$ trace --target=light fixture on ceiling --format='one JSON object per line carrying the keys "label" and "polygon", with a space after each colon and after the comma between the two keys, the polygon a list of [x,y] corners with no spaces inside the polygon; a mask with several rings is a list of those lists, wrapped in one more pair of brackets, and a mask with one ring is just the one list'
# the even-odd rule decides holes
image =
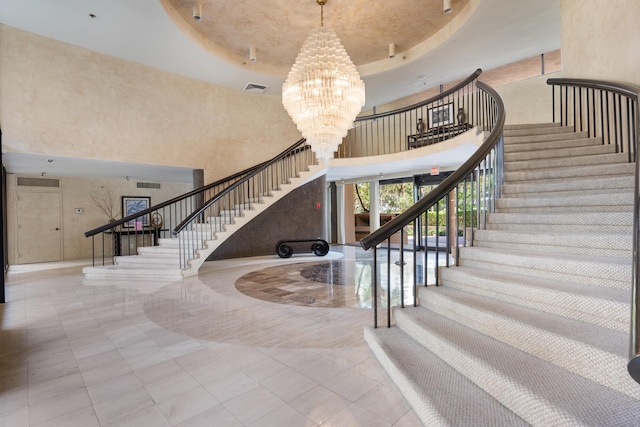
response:
{"label": "light fixture on ceiling", "polygon": [[333,30],[324,27],[324,19],[323,8],[327,0],[316,0],[321,7],[321,27],[312,32],[306,40],[293,65],[282,88],[282,100],[285,108],[319,160],[326,164],[330,160],[365,103],[365,87],[356,68]]}
{"label": "light fixture on ceiling", "polygon": [[251,62],[255,62],[256,60],[256,48],[254,47],[250,47],[249,50],[249,58]]}
{"label": "light fixture on ceiling", "polygon": [[443,11],[446,15],[447,14],[452,12],[452,0],[442,0],[444,1],[443,6]]}
{"label": "light fixture on ceiling", "polygon": [[389,58],[394,58],[395,56],[395,47],[396,49],[395,43],[390,43],[389,46]]}
{"label": "light fixture on ceiling", "polygon": [[197,21],[200,21],[202,18],[202,4],[199,2],[201,1],[198,1],[194,3],[193,8],[193,19]]}

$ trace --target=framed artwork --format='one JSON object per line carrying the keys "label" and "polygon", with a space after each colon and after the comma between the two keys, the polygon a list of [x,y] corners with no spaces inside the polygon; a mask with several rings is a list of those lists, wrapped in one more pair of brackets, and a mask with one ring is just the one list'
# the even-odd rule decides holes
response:
{"label": "framed artwork", "polygon": [[437,107],[432,108],[428,110],[428,127],[431,128],[437,127],[454,123],[453,103],[449,103],[444,105]]}
{"label": "framed artwork", "polygon": [[[123,218],[149,208],[150,206],[150,197],[122,196],[122,206]],[[122,225],[127,228],[142,229],[142,228],[150,225],[150,215],[144,215],[144,216],[128,222]]]}

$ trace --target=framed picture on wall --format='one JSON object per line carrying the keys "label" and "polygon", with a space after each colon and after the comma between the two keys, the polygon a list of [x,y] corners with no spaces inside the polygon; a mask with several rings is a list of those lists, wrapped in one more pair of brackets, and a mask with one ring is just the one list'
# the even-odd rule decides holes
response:
{"label": "framed picture on wall", "polygon": [[[150,197],[128,196],[122,196],[122,206],[123,218],[145,210],[150,207]],[[149,226],[150,222],[150,216],[147,214],[142,217],[126,222],[123,226],[128,228],[141,229],[144,227]]]}
{"label": "framed picture on wall", "polygon": [[453,103],[449,103],[441,106],[428,109],[428,127],[431,128],[437,127],[454,123],[454,114]]}

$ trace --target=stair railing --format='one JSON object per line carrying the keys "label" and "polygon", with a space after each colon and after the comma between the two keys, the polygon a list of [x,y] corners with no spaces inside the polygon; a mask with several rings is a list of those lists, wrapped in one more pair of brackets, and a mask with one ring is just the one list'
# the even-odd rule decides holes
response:
{"label": "stair railing", "polygon": [[[180,238],[177,233],[182,232],[186,226],[186,221],[203,215],[207,208],[211,214],[217,214],[212,204],[221,205],[220,212],[225,212],[222,197],[242,199],[239,194],[241,186],[264,185],[268,179],[287,178],[286,170],[294,170],[298,167],[281,165],[282,170],[276,174],[277,167],[270,162],[266,162],[160,204],[153,206],[89,231],[84,236],[92,238],[92,251],[93,265],[101,258],[101,265],[113,262],[116,255],[136,255],[139,247],[157,245],[160,238]],[[386,113],[363,117],[356,119],[356,126],[351,130],[335,157],[354,157],[366,155],[389,154],[447,139],[465,131],[471,126],[465,117],[476,117],[476,104],[472,102],[472,95],[475,91],[475,83],[482,70],[478,69],[466,79],[438,96],[405,108]],[[181,267],[186,268],[188,261],[202,246],[196,241],[182,237]],[[257,177],[251,178],[252,184],[238,184],[222,196],[223,190],[253,173]],[[416,127],[419,118],[423,118],[426,125],[435,124],[432,129],[426,128],[421,134]],[[287,152],[299,150],[304,146],[304,141],[297,141]],[[281,161],[291,156],[282,154],[276,157]],[[202,237],[212,237],[212,229]],[[263,167],[268,167],[269,171],[256,172]],[[306,149],[298,153],[310,156]],[[226,200],[227,205],[232,206],[231,200]],[[457,115],[461,108],[463,115]],[[385,143],[378,143],[381,137]],[[437,121],[429,121],[429,116]],[[208,208],[202,207],[210,202]],[[223,225],[217,224],[219,230]],[[253,191],[246,188],[247,193]]]}
{"label": "stair railing", "polygon": [[307,171],[310,165],[316,164],[315,154],[311,151],[304,138],[288,149],[244,175],[203,203],[201,207],[195,210],[173,229],[173,234],[179,238],[180,264],[181,269],[188,268],[190,260],[198,257],[198,251],[206,246],[207,241],[215,240],[217,232],[223,231],[226,225],[231,224],[240,219],[243,215],[244,211],[253,209],[254,204],[269,196],[283,184],[289,183],[292,178],[299,176],[300,172]]}
{"label": "stair railing", "polygon": [[392,111],[355,118],[355,122],[335,154],[335,158],[366,157],[401,152],[442,141],[467,131],[471,126],[469,120],[479,114],[475,109],[479,106],[474,102],[473,95],[476,91],[475,85],[482,70],[478,68],[474,73],[456,85],[436,96],[412,105]]}
{"label": "stair railing", "polygon": [[[225,178],[169,200],[139,211],[86,232],[85,237],[92,237],[92,265],[106,265],[114,262],[116,256],[137,255],[137,248],[148,246],[158,246],[159,239],[178,238],[172,231],[214,197],[223,193],[225,189],[231,187],[245,177],[259,175],[261,181],[257,183],[255,190],[264,192],[273,187],[273,183],[302,165],[282,164],[280,170],[274,169],[272,160],[249,168]],[[300,140],[275,158],[283,157],[283,153],[289,154],[300,152],[305,140]],[[242,201],[242,195],[236,192],[233,196]],[[263,170],[268,167],[268,171]]]}
{"label": "stair railing", "polygon": [[[469,159],[440,184],[407,210],[360,241],[362,247],[366,250],[373,248],[372,291],[372,301],[374,316],[374,327],[378,328],[378,304],[386,303],[387,327],[391,326],[392,299],[400,297],[396,304],[404,309],[405,303],[404,263],[405,233],[412,231],[414,236],[435,233],[435,285],[438,285],[439,252],[443,251],[446,255],[446,266],[450,266],[450,255],[458,262],[459,248],[473,242],[474,229],[486,227],[486,214],[495,211],[495,201],[500,195],[500,190],[503,179],[503,131],[505,112],[503,101],[494,89],[478,81],[475,85],[476,91],[469,94],[469,106],[473,105],[473,115],[469,117],[470,123],[486,131],[487,135],[483,143]],[[424,258],[422,274],[418,274],[418,241],[414,238],[411,248],[413,255],[413,276],[409,298],[413,306],[417,306],[417,288],[419,284],[427,286],[428,250],[423,251]],[[399,258],[397,262],[391,263],[392,236],[399,234]],[[399,285],[393,290],[391,268],[398,269]],[[438,236],[444,237],[444,246],[440,247]],[[385,249],[382,257],[377,253],[380,248]],[[386,282],[386,290],[383,289],[382,282]]]}
{"label": "stair railing", "polygon": [[633,223],[632,279],[631,308],[630,345],[628,372],[635,381],[640,383],[640,320],[638,309],[640,302],[639,286],[640,270],[640,188],[639,184],[640,174],[640,167],[637,161],[637,152],[640,142],[640,120],[638,100],[640,88],[635,86],[594,80],[558,78],[546,81],[552,86],[553,102],[553,120],[565,126],[573,126],[575,131],[588,132],[588,137],[602,137],[604,144],[614,144],[618,153],[627,153],[629,163],[635,162],[634,216]]}

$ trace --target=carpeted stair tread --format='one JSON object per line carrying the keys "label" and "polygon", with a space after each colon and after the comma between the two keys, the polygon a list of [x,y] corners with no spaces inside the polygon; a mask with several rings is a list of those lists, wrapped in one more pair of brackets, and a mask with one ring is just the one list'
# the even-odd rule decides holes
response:
{"label": "carpeted stair tread", "polygon": [[583,193],[569,197],[552,197],[554,194],[547,194],[547,197],[536,198],[528,197],[515,197],[503,198],[496,200],[496,206],[498,210],[505,208],[514,208],[535,207],[539,208],[548,207],[567,207],[616,206],[632,206],[633,202],[633,191],[626,191],[624,192],[612,192],[601,194],[587,194]]}
{"label": "carpeted stair tread", "polygon": [[607,287],[590,286],[583,283],[546,279],[487,269],[472,267],[461,266],[441,269],[440,280],[443,285],[510,303],[577,320],[587,322],[617,331],[628,332],[629,308],[629,289],[619,289]]}
{"label": "carpeted stair tread", "polygon": [[620,179],[605,179],[592,186],[587,185],[578,181],[591,178],[566,178],[567,183],[563,186],[555,180],[541,181],[537,183],[529,181],[511,182],[506,183],[501,186],[501,197],[506,198],[523,197],[559,197],[581,195],[602,195],[618,193],[628,193],[633,190],[633,184],[629,184],[628,176]]}
{"label": "carpeted stair tread", "polygon": [[573,253],[580,255],[595,255],[607,257],[630,258],[632,246],[632,236],[626,233],[591,233],[549,232],[532,233],[496,230],[481,229],[474,232],[474,246],[481,247],[525,250],[548,253],[552,251],[557,254]]}
{"label": "carpeted stair tread", "polygon": [[[415,340],[427,345],[429,349],[471,380],[526,421],[536,425],[546,425],[640,426],[640,413],[638,400],[582,377],[485,335],[472,330],[422,307],[410,307],[396,312],[396,325],[402,325],[402,329]],[[575,363],[589,363],[584,360],[576,360]]]}
{"label": "carpeted stair tread", "polygon": [[521,142],[512,143],[510,139],[505,137],[504,146],[504,153],[515,153],[535,151],[573,147],[589,147],[598,145],[602,145],[602,138],[587,138],[586,135],[582,138],[578,137],[563,139],[558,140],[552,136],[546,140],[542,141],[533,141],[525,140]]}
{"label": "carpeted stair tread", "polygon": [[513,183],[524,181],[536,182],[540,180],[576,178],[588,178],[596,182],[603,179],[608,179],[613,177],[624,176],[629,177],[633,180],[635,165],[627,162],[623,163],[618,162],[613,164],[609,163],[604,163],[592,165],[582,166],[548,167],[544,166],[538,169],[531,169],[523,171],[515,171],[505,172],[504,177],[504,182]]}
{"label": "carpeted stair tread", "polygon": [[565,139],[584,138],[588,137],[587,132],[574,132],[573,129],[564,127],[544,127],[546,128],[529,129],[511,130],[505,129],[503,133],[504,134],[505,144],[513,144],[524,143],[524,144],[540,140],[559,139]]}
{"label": "carpeted stair tread", "polygon": [[[443,286],[437,287],[433,286],[428,288],[420,287],[422,306],[434,312],[496,339],[586,378],[640,400],[640,389],[627,372],[625,368],[629,341],[628,333],[612,331],[599,326],[523,307],[519,307],[494,299]],[[575,359],[589,361],[589,363],[575,363]],[[567,359],[566,354],[572,354],[575,358]]]}
{"label": "carpeted stair tread", "polygon": [[505,162],[504,168],[505,172],[519,171],[523,171],[548,168],[562,168],[576,166],[596,165],[606,163],[608,164],[623,163],[627,160],[628,156],[626,153],[613,153],[609,154],[598,154],[586,156],[570,157],[563,157],[547,159],[513,161]]}
{"label": "carpeted stair tread", "polygon": [[[582,212],[578,214],[560,213],[556,214],[514,213],[492,213],[487,215],[487,222],[490,224],[527,224],[531,225],[536,224],[552,225],[556,224],[565,225],[593,225],[593,227],[609,225],[631,225],[633,222],[633,213],[628,212],[608,212],[600,213]],[[593,231],[599,231],[595,227]]]}
{"label": "carpeted stair tread", "polygon": [[546,123],[518,124],[508,124],[504,126],[504,136],[510,136],[527,135],[551,133],[569,133],[574,132],[574,127],[563,126],[557,122],[548,122]]}
{"label": "carpeted stair tread", "polygon": [[388,371],[393,372],[392,378],[425,426],[439,425],[464,426],[527,426],[528,424],[442,360],[430,352],[398,328],[381,328],[375,329],[367,327],[365,331],[365,338],[374,353]]}
{"label": "carpeted stair tread", "polygon": [[505,162],[530,161],[535,161],[552,159],[556,160],[564,158],[569,158],[574,160],[581,156],[588,156],[615,153],[615,147],[608,145],[586,145],[588,146],[570,147],[562,147],[555,149],[528,151],[510,152],[504,154]]}
{"label": "carpeted stair tread", "polygon": [[610,287],[628,289],[631,281],[631,263],[630,259],[614,258],[603,259],[599,256],[564,254],[561,258],[553,253],[546,254],[510,249],[502,249],[463,247],[460,250],[460,266],[475,266],[482,265],[495,270],[549,279],[568,281],[578,281],[595,286]]}
{"label": "carpeted stair tread", "polygon": [[[568,227],[568,224],[546,224],[542,223],[534,224],[529,224],[523,223],[519,224],[509,223],[489,223],[486,228],[493,230],[508,230],[524,232],[545,232],[550,231],[559,232],[566,231]],[[571,224],[570,229],[575,232],[583,232],[587,233],[591,232],[606,233],[632,233],[632,224],[606,225],[597,225],[597,227],[591,224]]]}

